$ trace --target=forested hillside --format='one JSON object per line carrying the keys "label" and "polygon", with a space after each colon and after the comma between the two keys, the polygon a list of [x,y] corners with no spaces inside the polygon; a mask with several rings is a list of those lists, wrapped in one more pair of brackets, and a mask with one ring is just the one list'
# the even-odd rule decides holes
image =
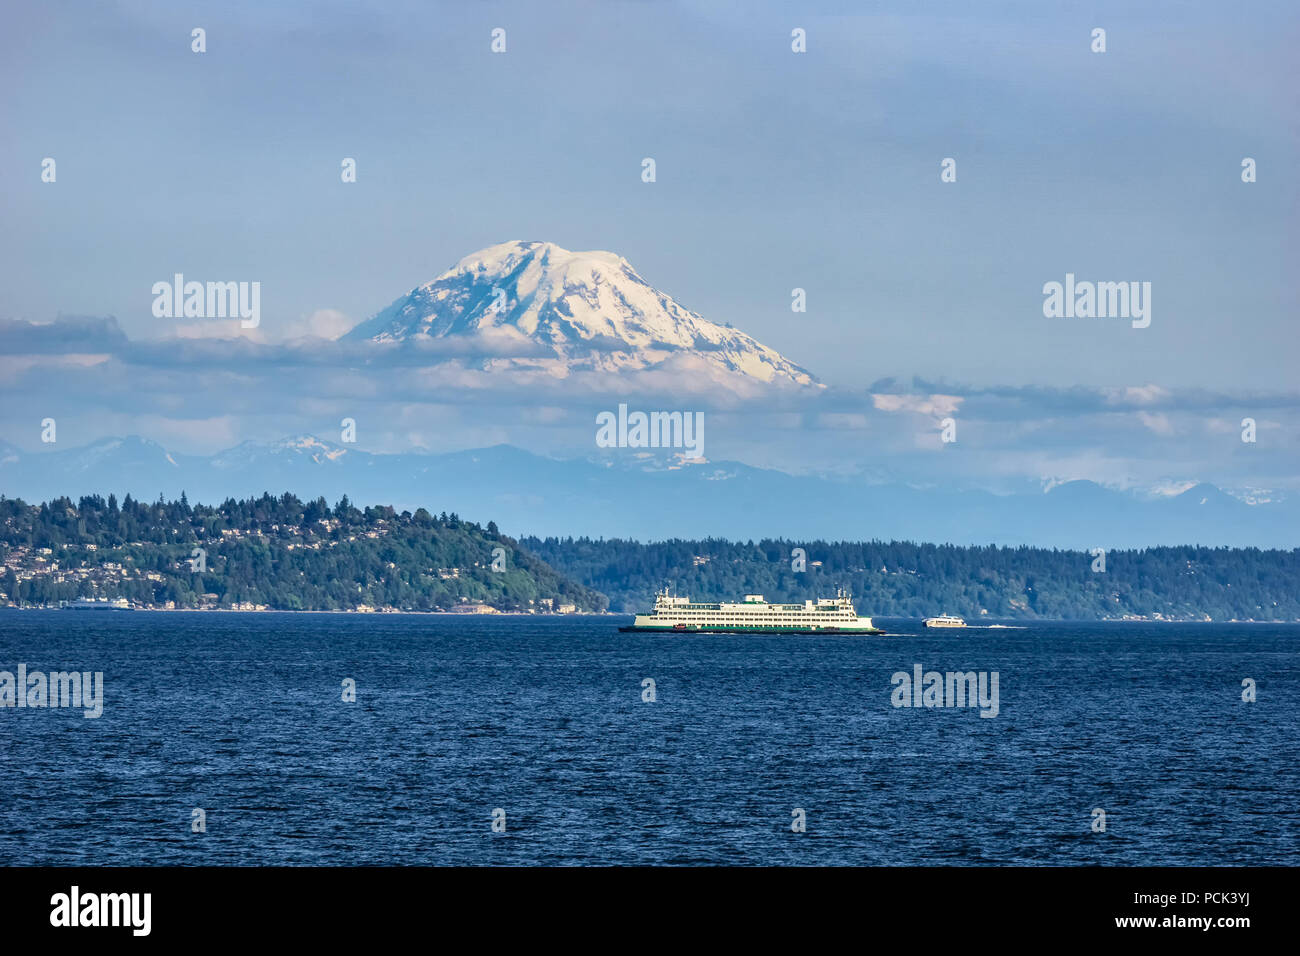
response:
{"label": "forested hillside", "polygon": [[486,528],[445,513],[437,517],[423,509],[398,513],[390,507],[355,508],[345,497],[332,508],[322,499],[305,502],[289,494],[238,501],[231,499],[216,507],[190,505],[185,499],[152,503],[88,495],[75,502],[63,497],[37,506],[0,496],[0,603],[55,604],[85,596],[124,597],[143,607],[263,606],[273,609],[334,610],[363,607],[446,611],[470,603],[511,611],[557,610],[569,604],[579,611],[603,610],[604,597],[567,579],[499,533],[491,521]]}
{"label": "forested hillside", "polygon": [[[801,542],[774,540],[744,543],[714,540],[643,543],[619,540],[524,538],[519,543],[560,571],[609,596],[612,610],[634,611],[647,608],[656,589],[671,584],[678,593],[702,600],[735,599],[758,592],[773,600],[794,601],[833,595],[839,586],[851,590],[861,615],[921,617],[946,612],[968,617],[1099,619],[1137,617],[1188,620],[1300,620],[1300,551],[1180,547],[1107,552],[1104,571],[1093,571],[1097,558],[1091,553],[1033,548],[939,546],[901,542]],[[794,571],[796,547],[805,550],[806,571]]]}

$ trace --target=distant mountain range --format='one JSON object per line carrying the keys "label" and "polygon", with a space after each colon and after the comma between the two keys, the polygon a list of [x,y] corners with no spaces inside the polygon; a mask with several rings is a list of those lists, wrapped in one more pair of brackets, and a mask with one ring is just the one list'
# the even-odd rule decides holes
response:
{"label": "distant mountain range", "polygon": [[357,503],[454,512],[482,524],[492,519],[508,534],[611,537],[659,540],[674,538],[889,540],[1111,549],[1181,544],[1216,546],[1292,548],[1300,545],[1300,511],[1292,501],[1249,505],[1205,483],[1173,496],[1150,498],[1111,490],[1085,480],[1065,483],[1039,494],[995,495],[982,490],[930,489],[841,478],[795,476],[729,461],[689,464],[663,457],[556,460],[506,445],[446,454],[374,454],[307,436],[267,443],[246,442],[212,456],[177,456],[155,442],[135,437],[104,439],[79,448],[30,453],[0,441],[0,494],[32,501],[114,492],[151,500],[186,492],[191,502],[218,503],[227,498],[290,491],[305,499],[323,496],[332,504],[345,494]]}
{"label": "distant mountain range", "polygon": [[[940,471],[885,459],[908,429],[933,427],[960,404],[953,396],[866,395],[892,444],[862,440],[872,431],[834,425],[846,405],[809,372],[737,329],[706,320],[647,283],[624,258],[609,252],[571,252],[552,243],[511,241],[473,253],[439,276],[415,288],[335,342],[300,340],[270,345],[218,339],[131,345],[112,323],[116,336],[99,342],[92,325],[45,326],[10,322],[10,340],[22,355],[58,354],[72,345],[117,356],[89,367],[66,362],[25,380],[77,398],[72,408],[86,408],[98,392],[75,392],[83,380],[111,390],[114,402],[150,376],[162,374],[145,403],[114,411],[113,421],[128,420],[182,382],[203,381],[237,366],[256,402],[210,409],[187,396],[168,405],[174,422],[218,415],[241,425],[250,408],[277,410],[276,395],[310,384],[310,416],[289,406],[271,434],[314,428],[340,368],[356,373],[339,416],[372,398],[371,413],[418,416],[422,403],[454,402],[459,434],[490,434],[535,447],[548,421],[578,422],[595,408],[611,411],[632,395],[672,396],[673,404],[646,407],[700,409],[716,398],[723,409],[790,410],[818,426],[807,443],[793,427],[767,443],[762,429],[733,414],[731,440],[793,470],[836,467],[844,473],[796,475],[730,461],[687,461],[666,451],[568,444],[586,457],[562,460],[503,445],[458,452],[369,453],[306,435],[270,442],[245,442],[210,456],[180,455],[142,437],[104,438],[82,447],[42,446],[30,453],[0,441],[0,493],[33,501],[115,492],[149,499],[187,493],[191,501],[215,504],[230,498],[283,493],[457,513],[518,535],[671,538],[884,540],[1114,549],[1175,545],[1293,548],[1300,545],[1300,499],[1245,502],[1203,483],[1171,496],[1118,491],[1087,481],[1067,482],[1041,492],[1001,495],[978,489],[957,463]],[[437,442],[432,418],[412,442]],[[1163,412],[1147,418],[1162,428]]]}
{"label": "distant mountain range", "polygon": [[641,371],[657,367],[719,386],[736,385],[738,379],[756,384],[821,387],[810,373],[738,329],[713,323],[676,303],[669,295],[649,285],[622,256],[605,251],[573,252],[548,242],[510,241],[473,253],[433,280],[414,289],[345,335],[342,340],[416,344],[468,338],[491,341],[499,350],[513,345],[521,354],[482,360],[478,366],[486,370],[526,369],[562,378],[574,371]]}

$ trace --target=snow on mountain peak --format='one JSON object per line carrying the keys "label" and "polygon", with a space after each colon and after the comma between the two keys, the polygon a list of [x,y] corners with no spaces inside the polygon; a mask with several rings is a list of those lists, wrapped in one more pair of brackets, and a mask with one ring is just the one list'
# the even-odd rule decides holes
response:
{"label": "snow on mountain peak", "polygon": [[685,372],[704,371],[713,379],[737,375],[767,383],[817,385],[811,374],[743,332],[708,321],[645,282],[622,256],[603,251],[573,252],[549,242],[511,241],[486,248],[461,259],[453,268],[402,297],[346,335],[345,339],[393,342],[512,331],[543,347],[544,355],[485,360],[483,368],[535,368],[563,378],[573,369],[640,370],[662,365]]}
{"label": "snow on mountain peak", "polygon": [[282,461],[310,460],[320,464],[342,460],[347,453],[346,448],[306,434],[265,442],[247,440],[214,456],[211,463],[216,467],[225,469],[245,466],[250,462],[269,456]]}
{"label": "snow on mountain peak", "polygon": [[507,274],[526,260],[537,264],[544,268],[567,270],[575,265],[580,272],[584,267],[596,270],[602,266],[606,268],[633,271],[625,259],[613,253],[602,251],[574,252],[566,250],[551,242],[514,240],[489,247],[466,256],[454,267],[427,285],[459,274],[472,273]]}

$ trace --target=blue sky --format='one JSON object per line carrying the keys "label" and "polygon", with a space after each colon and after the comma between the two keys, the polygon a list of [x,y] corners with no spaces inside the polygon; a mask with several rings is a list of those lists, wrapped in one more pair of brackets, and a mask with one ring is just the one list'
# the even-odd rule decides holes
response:
{"label": "blue sky", "polygon": [[[175,322],[151,315],[151,284],[172,274],[261,281],[266,338],[299,335],[323,314],[334,327],[359,322],[472,251],[508,239],[546,239],[572,249],[613,249],[686,307],[749,332],[841,390],[918,376],[945,395],[1022,387],[1011,431],[1040,434],[1068,402],[1043,390],[1161,389],[1138,434],[1181,442],[1182,459],[1145,447],[1152,461],[1179,461],[1169,480],[1213,479],[1223,457],[1192,435],[1241,417],[1236,403],[1266,410],[1276,456],[1258,477],[1275,486],[1293,469],[1297,233],[1296,10],[1291,3],[875,4],[580,3],[359,4],[352,3],[10,3],[0,31],[0,163],[7,183],[0,200],[0,318],[48,323],[58,315],[113,316],[130,341],[171,338]],[[154,382],[149,409],[132,406],[124,389],[82,395],[84,437],[133,431],[195,447],[307,428],[314,409],[267,382],[216,371],[206,384],[262,390],[265,415],[212,402],[213,428],[196,427],[185,394]],[[1120,320],[1044,319],[1041,286],[1065,276],[1153,283],[1152,326],[1136,331]],[[1099,424],[1074,438],[1071,461],[1096,461],[1099,481],[1148,474],[1118,435]],[[10,440],[30,445],[28,421],[38,410],[31,361],[0,365],[10,400],[0,423]],[[472,445],[475,438],[529,439],[494,425],[469,427],[447,404],[424,410],[425,420],[461,423],[418,439]],[[1050,477],[1041,436],[1010,448],[1022,479]],[[358,184],[339,183],[339,160],[357,158]],[[807,29],[808,53],[790,53],[790,29]],[[39,162],[56,157],[58,183],[40,183]],[[489,53],[492,28],[506,28],[508,53]],[[957,159],[958,182],[938,181],[943,157]],[[790,312],[790,289],[807,289],[808,312]],[[192,27],[206,28],[208,53],[190,52]],[[657,183],[640,182],[642,157],[657,159]],[[396,449],[413,433],[394,426],[380,444]],[[1089,51],[1092,28],[1107,29],[1107,53]],[[1244,156],[1258,161],[1258,183],[1240,182]],[[1249,485],[1250,467],[1224,482]]]}

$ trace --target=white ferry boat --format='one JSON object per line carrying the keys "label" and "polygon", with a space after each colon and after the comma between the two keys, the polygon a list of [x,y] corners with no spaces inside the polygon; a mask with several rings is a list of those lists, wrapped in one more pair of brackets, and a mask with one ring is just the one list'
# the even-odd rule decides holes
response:
{"label": "white ferry boat", "polygon": [[759,594],[746,595],[741,603],[692,603],[689,597],[673,597],[666,591],[657,592],[653,611],[636,615],[633,625],[621,628],[623,632],[730,633],[818,634],[884,634],[883,630],[874,627],[870,617],[859,617],[848,593],[842,590],[832,599],[809,600],[795,604],[770,604]]}
{"label": "white ferry boat", "polygon": [[939,615],[939,616],[928,618],[923,621],[924,627],[941,628],[962,628],[967,626],[965,621],[960,617],[948,615]]}
{"label": "white ferry boat", "polygon": [[110,599],[101,597],[97,598],[80,597],[75,601],[64,604],[61,609],[78,610],[113,611],[133,610],[132,606],[126,599],[121,597]]}

